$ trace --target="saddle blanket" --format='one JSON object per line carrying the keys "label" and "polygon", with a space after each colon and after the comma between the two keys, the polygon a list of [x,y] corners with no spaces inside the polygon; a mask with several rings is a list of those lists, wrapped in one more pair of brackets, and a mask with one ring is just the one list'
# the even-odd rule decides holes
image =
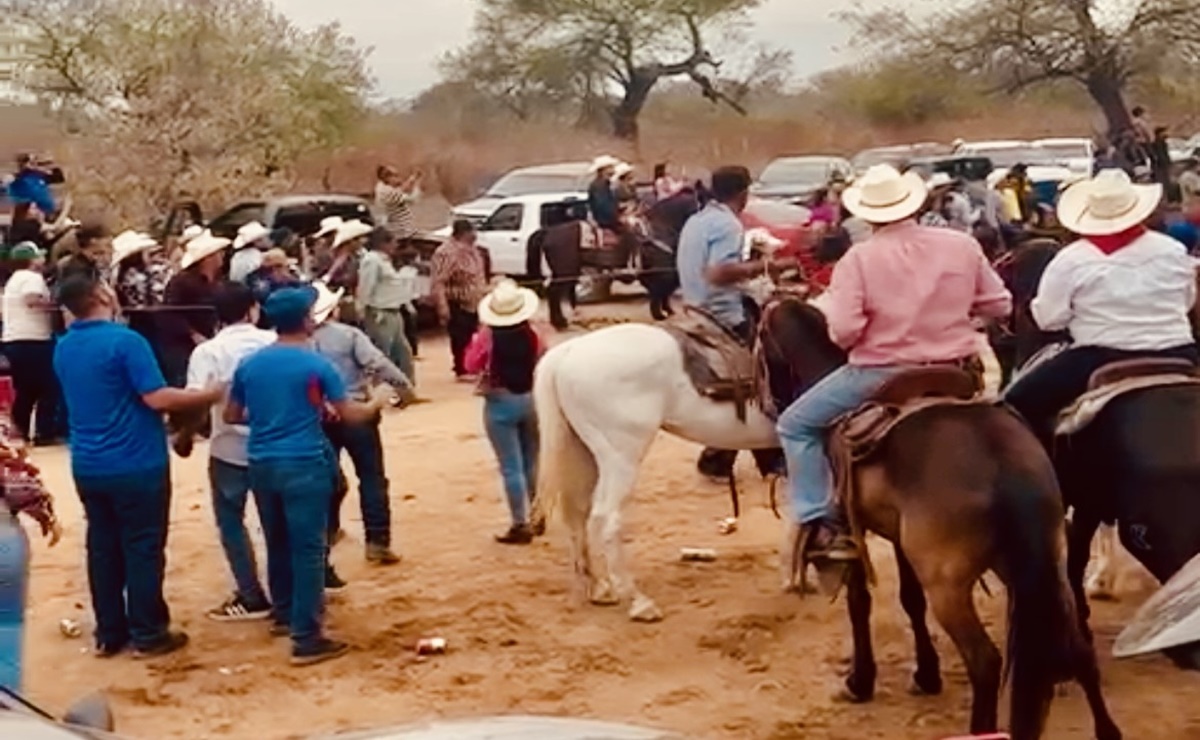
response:
{"label": "saddle blanket", "polygon": [[1056,434],[1060,436],[1068,436],[1079,432],[1095,419],[1111,401],[1130,392],[1155,387],[1166,387],[1184,385],[1200,385],[1200,378],[1180,373],[1169,373],[1128,378],[1091,390],[1081,396],[1069,407],[1060,414],[1056,428]]}
{"label": "saddle blanket", "polygon": [[684,359],[684,368],[696,391],[703,396],[715,401],[734,401],[737,405],[739,419],[745,419],[745,405],[755,398],[755,371],[753,354],[732,333],[707,314],[692,307],[685,307],[684,311],[660,326],[677,339]]}

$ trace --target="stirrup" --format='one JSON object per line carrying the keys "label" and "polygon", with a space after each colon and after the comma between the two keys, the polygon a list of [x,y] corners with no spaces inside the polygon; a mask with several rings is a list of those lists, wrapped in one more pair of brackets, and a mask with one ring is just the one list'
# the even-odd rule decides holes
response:
{"label": "stirrup", "polygon": [[818,590],[828,595],[831,602],[835,601],[848,580],[851,566],[855,561],[861,561],[861,554],[852,560],[821,558],[812,558],[808,550],[808,545],[816,530],[816,525],[799,525],[799,533],[793,546],[789,582],[797,593],[804,598],[809,588],[807,577],[808,566],[812,563],[818,574]]}

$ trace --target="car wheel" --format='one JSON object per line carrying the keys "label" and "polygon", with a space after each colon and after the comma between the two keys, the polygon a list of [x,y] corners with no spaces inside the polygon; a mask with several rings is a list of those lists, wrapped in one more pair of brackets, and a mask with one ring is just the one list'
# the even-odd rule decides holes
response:
{"label": "car wheel", "polygon": [[576,287],[576,299],[582,303],[594,303],[607,301],[611,296],[612,278],[594,267],[584,267]]}

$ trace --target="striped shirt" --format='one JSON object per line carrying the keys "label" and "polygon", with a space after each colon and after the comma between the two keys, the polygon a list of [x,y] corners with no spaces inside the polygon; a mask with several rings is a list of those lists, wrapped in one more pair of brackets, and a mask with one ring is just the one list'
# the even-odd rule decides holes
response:
{"label": "striped shirt", "polygon": [[473,313],[488,290],[487,267],[480,249],[473,245],[450,239],[435,250],[431,262],[433,296],[439,305],[454,304]]}
{"label": "striped shirt", "polygon": [[410,238],[416,233],[415,222],[411,206],[420,196],[419,188],[415,187],[409,192],[400,187],[392,186],[381,181],[376,183],[375,194],[375,203],[377,208],[385,214],[384,226],[396,237],[402,239]]}

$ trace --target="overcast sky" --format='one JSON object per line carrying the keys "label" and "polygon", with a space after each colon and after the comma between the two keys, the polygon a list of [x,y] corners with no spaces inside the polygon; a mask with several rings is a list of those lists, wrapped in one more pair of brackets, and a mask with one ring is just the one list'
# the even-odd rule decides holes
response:
{"label": "overcast sky", "polygon": [[[281,0],[273,0],[283,12],[299,24],[309,26],[336,20],[362,44],[373,48],[371,64],[382,97],[408,98],[436,81],[435,63],[441,54],[465,43],[468,39],[475,7],[473,0]],[[797,0],[767,0],[754,16],[753,38],[793,52],[797,75],[804,77],[846,61],[843,50],[848,40],[848,31],[832,18],[833,8],[850,6],[849,0],[814,3]]]}

